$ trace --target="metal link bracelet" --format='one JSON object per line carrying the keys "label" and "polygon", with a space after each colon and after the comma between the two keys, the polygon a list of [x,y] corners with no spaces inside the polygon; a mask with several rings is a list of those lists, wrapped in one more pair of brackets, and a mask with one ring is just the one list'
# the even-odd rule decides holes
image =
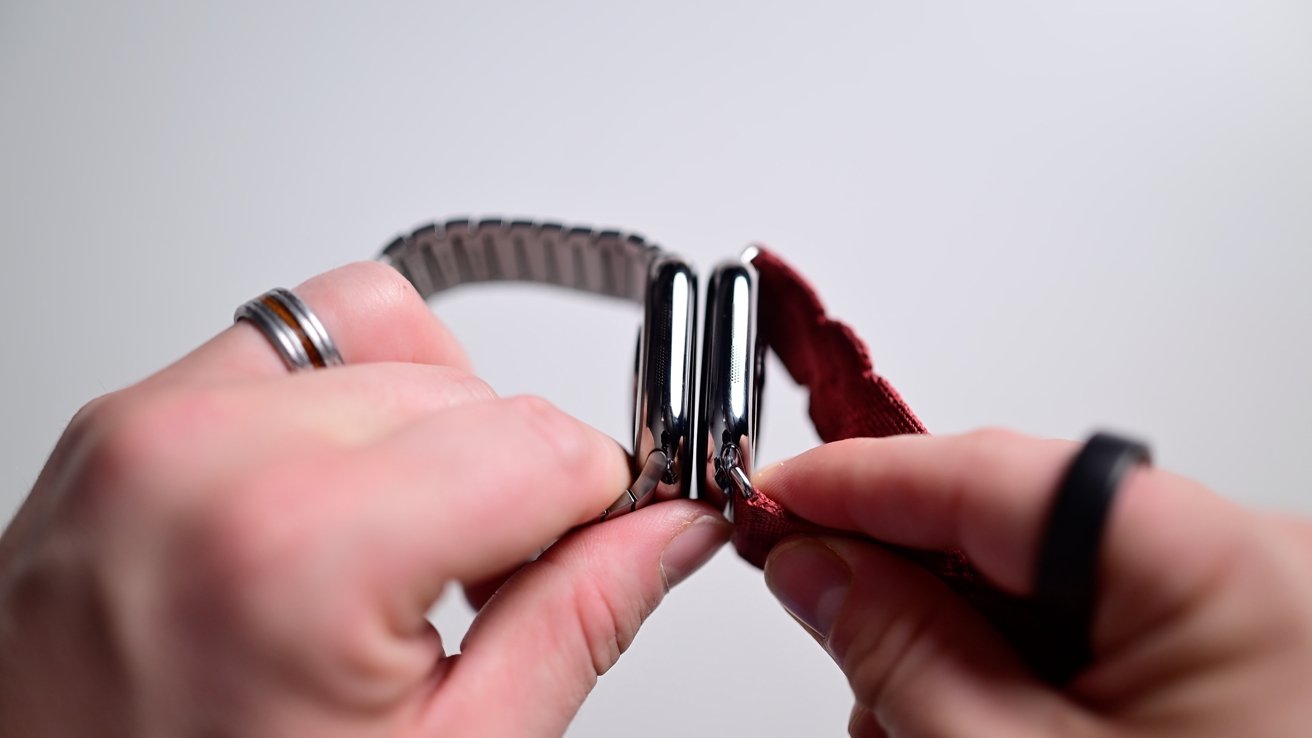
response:
{"label": "metal link bracelet", "polygon": [[494,219],[473,221],[461,218],[424,226],[387,244],[379,259],[400,271],[425,299],[462,284],[497,281],[521,281],[550,284],[642,304],[644,312],[639,348],[635,426],[631,462],[636,479],[599,517],[603,520],[635,509],[653,501],[691,496],[693,368],[696,357],[696,276],[685,261],[638,236],[617,231],[565,226],[557,223]]}

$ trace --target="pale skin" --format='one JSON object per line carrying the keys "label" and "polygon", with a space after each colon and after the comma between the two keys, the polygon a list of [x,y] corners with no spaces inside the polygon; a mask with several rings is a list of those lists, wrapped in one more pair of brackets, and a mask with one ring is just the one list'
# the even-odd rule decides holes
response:
{"label": "pale skin", "polygon": [[[290,375],[264,337],[248,324],[238,324],[174,365],[135,386],[93,402],[74,419],[24,506],[0,541],[0,736],[560,736],[599,675],[612,666],[667,590],[705,562],[730,534],[723,517],[692,501],[661,505],[570,533],[599,514],[631,480],[625,453],[615,441],[536,398],[501,398],[471,373],[464,352],[405,280],[387,266],[365,263],[330,272],[297,288],[336,340],[349,366]],[[517,573],[482,609],[455,658],[424,616],[445,588],[462,582],[478,593],[559,538],[546,554]]]}
{"label": "pale skin", "polygon": [[[630,481],[627,460],[616,442],[537,398],[501,398],[473,374],[461,347],[400,276],[379,264],[356,264],[322,275],[297,288],[335,338],[349,366],[291,375],[256,329],[240,323],[143,382],[89,404],[69,426],[24,506],[0,540],[0,736],[559,736],[599,676],[612,666],[668,591],[707,561],[730,535],[722,516],[690,501],[662,503],[600,525],[584,526]],[[1094,632],[1097,662],[1063,691],[1035,681],[995,632],[933,577],[875,546],[850,537],[789,539],[770,553],[765,582],[849,676],[856,699],[853,736],[1044,735],[1301,735],[1312,721],[1312,541],[1305,523],[1250,512],[1166,471],[1146,470],[1131,475],[1112,510],[1101,563],[1104,586]],[[756,486],[805,518],[860,536],[907,546],[962,548],[994,584],[1026,594],[1044,513],[1074,445],[985,431],[964,436],[849,440],[821,447],[757,474]],[[444,590],[461,584],[481,610],[454,657],[424,616]],[[507,575],[548,545],[548,551],[483,600]]]}
{"label": "pale skin", "polygon": [[[849,731],[858,738],[885,736],[1302,736],[1312,725],[1312,541],[1307,522],[1252,512],[1168,471],[1145,469],[1131,473],[1114,502],[1099,561],[1102,584],[1093,635],[1096,662],[1061,691],[1038,682],[984,619],[930,574],[874,545],[846,538],[798,538],[776,545],[766,564],[767,584],[848,675],[855,698]],[[829,444],[759,473],[759,487],[799,515],[828,526],[903,546],[962,549],[994,584],[1016,594],[1029,594],[1043,522],[1064,470],[1079,447],[1068,441],[1036,440],[1001,430],[959,436],[858,439]]]}

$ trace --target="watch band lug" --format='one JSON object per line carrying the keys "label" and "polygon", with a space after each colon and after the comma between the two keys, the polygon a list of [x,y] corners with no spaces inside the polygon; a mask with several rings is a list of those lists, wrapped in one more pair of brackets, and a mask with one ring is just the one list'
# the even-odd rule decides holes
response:
{"label": "watch band lug", "polygon": [[671,464],[667,455],[659,449],[650,453],[632,485],[623,493],[600,515],[599,522],[636,510],[654,493],[659,485],[669,476]]}

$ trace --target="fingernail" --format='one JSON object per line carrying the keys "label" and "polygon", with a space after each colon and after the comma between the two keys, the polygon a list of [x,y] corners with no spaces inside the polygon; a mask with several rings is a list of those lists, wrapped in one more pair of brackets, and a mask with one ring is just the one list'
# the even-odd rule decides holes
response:
{"label": "fingernail", "polygon": [[731,531],[726,521],[719,516],[705,515],[684,527],[667,545],[662,553],[660,564],[667,590],[678,584],[707,562],[728,539]]}
{"label": "fingernail", "polygon": [[790,613],[809,628],[822,640],[827,640],[836,618],[847,596],[851,581],[851,571],[844,561],[831,549],[816,539],[805,539],[785,545],[771,554],[766,567],[766,579],[768,587]]}

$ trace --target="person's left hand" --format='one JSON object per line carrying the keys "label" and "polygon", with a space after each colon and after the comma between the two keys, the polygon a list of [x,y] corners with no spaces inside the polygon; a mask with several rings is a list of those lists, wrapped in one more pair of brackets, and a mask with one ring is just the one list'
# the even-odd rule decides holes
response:
{"label": "person's left hand", "polygon": [[[469,371],[463,352],[406,281],[390,268],[367,262],[328,273],[299,288],[351,363],[344,367],[290,375],[257,329],[239,323],[181,361],[135,386],[93,402],[73,420],[27,502],[0,542],[0,734],[18,736],[554,736],[562,733],[599,675],[612,666],[667,590],[705,562],[729,535],[721,516],[690,501],[656,505],[601,525],[568,531],[595,518],[631,481],[625,457],[617,443],[537,398],[499,398]],[[425,615],[449,583],[477,591],[550,545],[546,553],[513,576],[481,610],[457,657],[449,656]]]}

